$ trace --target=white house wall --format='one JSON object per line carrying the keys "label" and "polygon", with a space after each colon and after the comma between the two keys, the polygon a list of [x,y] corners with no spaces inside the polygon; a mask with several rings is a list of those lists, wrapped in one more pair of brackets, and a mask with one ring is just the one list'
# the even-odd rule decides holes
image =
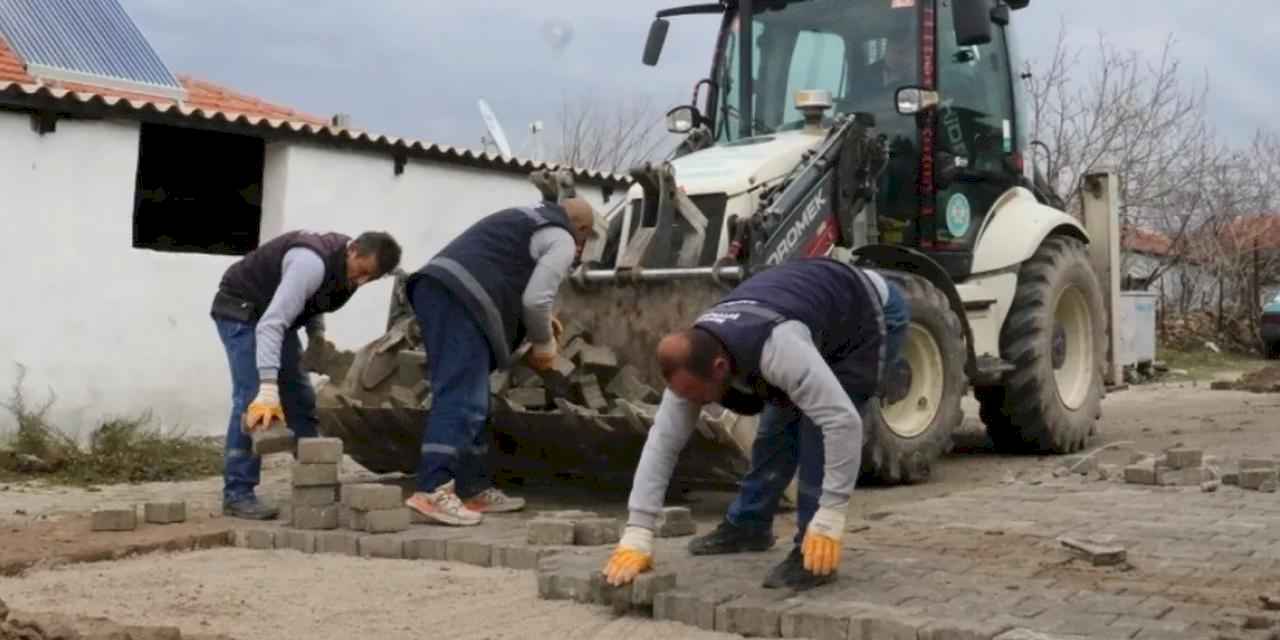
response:
{"label": "white house wall", "polygon": [[[186,427],[192,433],[218,434],[225,430],[231,384],[224,353],[207,311],[220,276],[236,257],[132,249],[132,216],[139,127],[136,123],[59,121],[56,132],[41,137],[32,131],[28,116],[0,111],[0,228],[4,229],[5,304],[0,316],[0,395],[7,396],[16,379],[15,362],[25,365],[28,400],[39,405],[51,388],[58,396],[52,417],[61,427],[84,434],[103,418],[149,410],[165,425]],[[390,157],[308,145],[270,145],[264,175],[263,240],[295,227],[356,233],[366,229],[389,230],[403,243],[405,268],[415,268],[471,222],[499,208],[536,201],[538,193],[524,176],[411,160],[402,175],[395,176]],[[382,282],[358,292],[347,308],[329,318],[329,336],[343,348],[355,348],[378,336],[384,328],[391,283]],[[600,188],[588,188],[582,194],[601,206]],[[0,432],[13,428],[14,420],[0,411]]]}
{"label": "white house wall", "polygon": [[[0,316],[0,393],[7,395],[16,379],[15,363],[25,364],[27,401],[39,405],[51,389],[56,395],[53,417],[61,427],[84,434],[103,416],[133,414],[148,408],[170,425],[188,425],[192,431],[217,432],[225,422],[224,391],[229,383],[225,362],[208,310],[211,288],[233,258],[136,250],[132,248],[132,215],[139,126],[132,122],[94,122],[60,121],[55,132],[40,137],[31,130],[29,117],[0,112],[0,223],[4,227],[5,304]],[[15,426],[9,415],[0,415],[0,431]]]}

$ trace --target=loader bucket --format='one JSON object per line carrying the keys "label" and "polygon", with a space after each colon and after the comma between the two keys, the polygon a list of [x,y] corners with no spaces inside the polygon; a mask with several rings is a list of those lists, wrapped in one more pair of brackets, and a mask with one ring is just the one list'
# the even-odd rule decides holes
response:
{"label": "loader bucket", "polygon": [[[728,290],[707,276],[673,279],[583,281],[565,283],[558,300],[557,313],[566,327],[558,370],[540,375],[522,365],[491,375],[490,460],[495,475],[525,478],[579,477],[588,479],[593,486],[628,488],[655,415],[662,383],[653,352],[663,333],[684,327]],[[396,319],[388,332],[350,356],[331,358],[330,368],[315,367],[331,379],[318,390],[319,431],[325,436],[341,438],[352,458],[375,473],[413,473],[418,462],[422,435],[429,426],[431,397],[416,320],[393,305],[391,317]],[[672,483],[684,487],[732,487],[747,469],[754,421],[716,407],[706,408],[676,467]]]}

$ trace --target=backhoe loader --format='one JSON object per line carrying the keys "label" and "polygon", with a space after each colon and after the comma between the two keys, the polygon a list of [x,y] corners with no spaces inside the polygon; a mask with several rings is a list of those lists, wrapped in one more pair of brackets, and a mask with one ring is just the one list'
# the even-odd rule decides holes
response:
{"label": "backhoe loader", "polygon": [[[889,484],[925,481],[964,418],[960,399],[972,389],[990,440],[1003,451],[1076,452],[1096,433],[1106,381],[1114,376],[1110,331],[1118,289],[1117,190],[1114,176],[1104,172],[1083,177],[1080,218],[1065,212],[1024,154],[1029,145],[1011,12],[1027,8],[1029,0],[725,0],[659,11],[650,31],[642,62],[655,66],[671,20],[690,13],[721,16],[710,75],[696,84],[693,101],[667,113],[668,130],[685,136],[669,159],[633,168],[627,198],[599,222],[602,237],[592,243],[560,294],[558,315],[573,327],[566,336],[569,365],[547,377],[519,368],[492,377],[495,465],[509,475],[579,475],[599,484],[628,485],[663,385],[652,354],[663,333],[684,327],[740,280],[797,256],[829,255],[878,271],[901,288],[911,308],[911,324],[900,358],[887,365],[882,388],[865,413],[864,479]],[[417,329],[398,286],[385,334],[328,372],[333,382],[321,391],[321,432],[343,438],[353,458],[377,472],[413,471],[431,398]],[[710,406],[676,469],[676,483],[730,485],[745,471],[756,420]],[[574,194],[571,173],[545,170],[531,177],[544,199],[559,200]]]}

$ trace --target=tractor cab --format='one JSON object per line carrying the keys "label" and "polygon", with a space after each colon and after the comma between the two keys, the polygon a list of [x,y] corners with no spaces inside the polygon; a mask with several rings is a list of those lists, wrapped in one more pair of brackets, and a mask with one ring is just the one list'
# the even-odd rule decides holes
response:
{"label": "tractor cab", "polygon": [[[829,127],[837,115],[862,113],[888,145],[889,164],[879,179],[875,221],[880,243],[918,248],[940,263],[953,279],[962,280],[970,273],[975,239],[989,209],[1011,186],[1027,184],[1020,157],[1025,138],[1015,115],[1016,71],[1011,60],[1011,43],[1006,31],[1010,8],[1021,8],[1028,3],[991,0],[728,0],[658,12],[644,55],[645,64],[656,64],[668,26],[666,18],[683,14],[720,12],[723,16],[710,77],[698,84],[701,103],[675,108],[668,116],[672,132],[693,134],[676,159],[676,178],[693,199],[705,201],[716,188],[700,178],[706,163],[695,156],[710,153],[719,167],[732,167],[734,155],[767,155],[775,144],[786,159],[780,166],[794,166],[796,159],[785,137],[808,136],[814,146],[813,125]],[[777,172],[738,177],[759,183],[784,177]],[[829,105],[808,99],[816,93],[830,97]],[[689,165],[691,182],[686,185],[684,165]]]}

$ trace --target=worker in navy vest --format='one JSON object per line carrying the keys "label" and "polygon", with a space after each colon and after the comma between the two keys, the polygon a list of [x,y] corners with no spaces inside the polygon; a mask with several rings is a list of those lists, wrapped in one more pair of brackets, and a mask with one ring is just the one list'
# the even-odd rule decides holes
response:
{"label": "worker in navy vest", "polygon": [[740,414],[761,415],[748,471],[724,521],[713,532],[690,543],[694,555],[767,550],[773,546],[772,521],[780,499],[799,467],[796,547],[763,580],[766,588],[806,589],[835,580],[847,510],[861,464],[863,437],[859,411],[876,391],[885,363],[896,356],[910,316],[900,291],[876,273],[825,257],[793,260],[750,277],[697,319],[691,328],[663,337],[656,351],[667,386],[639,462],[629,500],[629,518],[623,536],[604,570],[611,585],[624,584],[653,565],[652,538],[672,472],[705,404],[716,403]]}
{"label": "worker in navy vest", "polygon": [[402,249],[386,232],[366,232],[353,239],[343,234],[291,231],[271,240],[245,255],[224,272],[210,311],[226,351],[232,379],[232,408],[225,446],[223,513],[233,517],[264,520],[275,518],[279,510],[260,501],[254,494],[260,479],[261,458],[253,455],[249,432],[270,427],[275,422],[283,419],[296,438],[316,436],[315,393],[300,363],[302,356],[297,330],[306,326],[309,350],[325,344],[323,314],[343,308],[357,288],[379,278],[398,267]]}
{"label": "worker in navy vest", "polygon": [[420,326],[427,357],[433,400],[423,435],[420,462],[416,471],[417,491],[405,503],[431,522],[457,526],[479,525],[484,513],[516,511],[524,507],[524,499],[508,496],[492,484],[486,467],[490,372],[511,367],[521,346],[527,343],[524,359],[535,370],[549,369],[558,354],[559,326],[552,313],[556,292],[580,256],[586,241],[596,236],[594,210],[584,199],[572,198],[560,203],[544,202],[534,206],[509,208],[489,215],[462,233],[406,281],[405,290]]}

